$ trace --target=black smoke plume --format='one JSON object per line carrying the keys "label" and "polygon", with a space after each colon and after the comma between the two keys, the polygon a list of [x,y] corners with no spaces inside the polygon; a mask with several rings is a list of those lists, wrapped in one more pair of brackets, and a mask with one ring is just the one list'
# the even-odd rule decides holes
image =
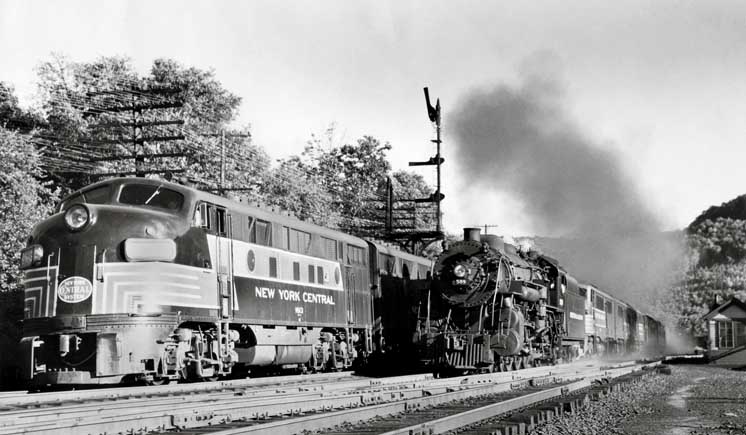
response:
{"label": "black smoke plume", "polygon": [[[460,172],[468,175],[468,188],[479,193],[484,207],[462,204],[470,210],[493,210],[504,205],[494,202],[507,195],[517,200],[526,219],[538,234],[552,237],[536,237],[534,241],[545,253],[556,257],[581,281],[594,283],[603,289],[629,301],[640,308],[665,297],[663,292],[681,260],[680,234],[660,232],[660,221],[639,193],[633,176],[626,172],[615,154],[588,134],[580,124],[572,120],[564,106],[562,84],[546,69],[529,68],[516,86],[503,84],[470,92],[461,99],[447,121],[449,141],[456,149],[451,153]],[[493,222],[493,216],[469,216],[471,222]]]}
{"label": "black smoke plume", "polygon": [[537,231],[544,234],[567,235],[626,234],[654,231],[660,225],[637,192],[634,179],[625,173],[614,154],[588,136],[583,129],[569,118],[563,107],[561,85],[556,79],[536,71],[525,74],[522,84],[513,87],[505,85],[473,91],[461,100],[448,123],[450,133],[457,149],[453,154],[461,171],[468,171],[475,188],[489,192],[501,191],[518,199]]}

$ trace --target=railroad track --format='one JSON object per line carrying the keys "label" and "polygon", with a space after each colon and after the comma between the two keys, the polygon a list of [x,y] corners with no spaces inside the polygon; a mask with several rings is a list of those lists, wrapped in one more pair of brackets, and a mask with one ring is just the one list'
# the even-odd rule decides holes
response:
{"label": "railroad track", "polygon": [[[273,377],[274,384],[244,381],[222,384],[191,384],[148,389],[130,391],[115,398],[101,397],[102,392],[80,391],[85,395],[52,402],[52,396],[37,404],[27,404],[0,411],[0,434],[31,433],[65,433],[72,434],[164,432],[171,430],[195,433],[215,432],[224,435],[232,434],[297,433],[304,431],[346,427],[355,422],[375,420],[388,415],[416,415],[415,410],[436,409],[434,416],[423,411],[426,420],[466,407],[472,409],[485,403],[480,401],[530,400],[532,394],[555,394],[557,388],[583,388],[584,382],[634,370],[637,366],[627,365],[604,368],[598,365],[579,362],[562,366],[533,368],[516,372],[486,374],[434,380],[429,374],[377,379],[350,377],[306,378],[313,381],[298,382],[288,379],[279,382]],[[463,400],[461,407],[437,409],[432,406],[458,403]],[[420,420],[412,420],[409,426],[426,424]],[[399,427],[405,421],[397,416]],[[0,403],[10,399],[0,396]]]}

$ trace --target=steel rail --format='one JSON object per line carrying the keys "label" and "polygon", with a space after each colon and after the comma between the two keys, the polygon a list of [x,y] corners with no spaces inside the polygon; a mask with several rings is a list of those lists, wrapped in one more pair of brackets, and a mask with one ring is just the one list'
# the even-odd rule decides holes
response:
{"label": "steel rail", "polygon": [[6,395],[0,395],[0,407],[12,407],[26,404],[41,405],[48,403],[58,404],[63,401],[75,401],[100,399],[107,400],[132,396],[166,395],[183,392],[199,392],[225,389],[279,384],[312,383],[318,381],[323,382],[335,379],[343,379],[356,377],[352,372],[339,372],[337,373],[322,373],[310,375],[293,375],[259,378],[228,380],[200,383],[189,383],[155,386],[115,387],[67,391],[35,393],[23,392],[10,392]]}
{"label": "steel rail", "polygon": [[[421,397],[394,402],[353,409],[349,409],[294,418],[287,420],[281,420],[212,432],[215,435],[266,435],[298,433],[310,431],[322,431],[330,428],[367,421],[381,416],[394,415],[401,413],[479,396],[499,394],[511,391],[516,385],[515,381],[483,385]],[[586,367],[579,373],[566,372],[555,376],[559,380],[565,381],[582,378],[577,384],[580,389],[585,381],[588,385],[595,380],[618,373],[622,375],[634,371],[637,366],[627,367],[602,371],[599,367]],[[567,386],[554,389],[561,392]],[[409,434],[414,432],[401,432]]]}
{"label": "steel rail", "polygon": [[581,379],[570,384],[528,394],[489,405],[469,410],[425,423],[409,426],[380,434],[387,435],[436,434],[446,433],[487,420],[506,413],[537,404],[544,401],[560,397],[582,389],[591,387],[594,381],[604,378],[613,379],[640,370],[644,365],[639,366],[630,366],[609,370],[602,374]]}
{"label": "steel rail", "polygon": [[182,396],[166,397],[162,394],[101,403],[83,404],[0,413],[0,434],[23,433],[59,433],[82,434],[162,430],[172,428],[190,428],[222,423],[239,419],[253,420],[278,416],[308,413],[327,413],[336,409],[351,408],[357,413],[384,403],[403,403],[435,397],[467,397],[479,394],[491,394],[527,384],[528,379],[545,379],[552,376],[577,377],[580,372],[600,370],[597,365],[588,365],[585,361],[567,365],[535,368],[519,371],[466,376],[457,378],[435,379],[428,375],[403,376],[391,378],[352,380],[326,384],[296,385],[284,389],[272,388],[239,391],[235,388],[212,389]]}

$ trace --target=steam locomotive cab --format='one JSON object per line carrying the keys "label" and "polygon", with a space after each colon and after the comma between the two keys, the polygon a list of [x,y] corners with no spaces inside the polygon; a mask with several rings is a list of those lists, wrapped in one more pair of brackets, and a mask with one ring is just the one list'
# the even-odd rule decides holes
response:
{"label": "steam locomotive cab", "polygon": [[555,311],[547,307],[549,279],[545,270],[527,253],[522,257],[514,246],[504,243],[496,236],[488,235],[480,236],[479,229],[466,228],[463,241],[451,243],[436,261],[432,293],[428,299],[428,314],[421,332],[421,344],[431,353],[427,356],[440,368],[460,370],[510,370],[537,364],[552,363],[557,357],[557,341],[562,328]]}

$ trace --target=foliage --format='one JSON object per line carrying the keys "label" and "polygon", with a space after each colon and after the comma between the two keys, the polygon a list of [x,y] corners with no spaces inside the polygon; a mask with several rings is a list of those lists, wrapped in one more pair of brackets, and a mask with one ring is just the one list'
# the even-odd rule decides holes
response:
{"label": "foliage", "polygon": [[34,224],[44,218],[51,212],[56,196],[47,189],[45,185],[37,180],[41,177],[38,154],[34,145],[27,136],[0,127],[0,215],[4,217],[0,222],[0,291],[14,290],[17,286],[18,262],[20,251],[25,245],[26,238]]}
{"label": "foliage", "polygon": [[[705,333],[701,319],[714,305],[717,301],[725,301],[733,296],[746,301],[746,220],[723,216],[723,210],[712,207],[705,213],[722,216],[711,219],[706,219],[694,222],[687,228],[688,255],[689,267],[678,282],[670,289],[673,303],[672,308],[677,315],[679,326],[692,331],[699,336]],[[732,207],[728,207],[728,212],[733,212]],[[726,204],[734,204],[734,200]]]}
{"label": "foliage", "polygon": [[18,100],[14,93],[13,87],[0,81],[0,126],[9,130],[17,131],[23,133],[28,133],[38,126],[42,124],[43,121],[39,115],[23,110],[19,105]]}
{"label": "foliage", "polygon": [[694,261],[701,267],[709,267],[721,264],[732,264],[746,259],[746,220],[735,219],[726,217],[719,217],[714,220],[707,219],[696,225],[690,226],[688,238]]}
{"label": "foliage", "polygon": [[746,195],[741,195],[728,202],[723,203],[719,206],[712,206],[698,216],[688,227],[688,231],[693,231],[702,224],[706,220],[714,221],[720,218],[726,218],[738,220],[746,220]]}
{"label": "foliage", "polygon": [[272,169],[269,173],[265,184],[262,189],[266,204],[289,212],[299,219],[311,222],[316,224],[334,228],[338,225],[339,215],[329,207],[332,201],[332,194],[323,188],[324,184],[318,174],[306,171],[308,168],[297,155],[280,161],[278,167]]}
{"label": "foliage", "polygon": [[[394,195],[394,208],[401,207],[407,205],[415,205],[413,216],[413,226],[412,230],[418,230],[422,231],[435,229],[436,221],[436,209],[433,203],[415,204],[403,201],[429,197],[434,192],[434,188],[427,184],[423,176],[413,172],[400,170],[394,172],[391,176],[392,184]],[[379,188],[379,195],[383,193],[383,189]]]}
{"label": "foliage", "polygon": [[[134,69],[129,59],[124,57],[102,57],[92,62],[73,62],[63,56],[56,55],[37,67],[40,107],[50,123],[43,135],[50,143],[49,149],[58,154],[49,156],[50,169],[79,171],[74,177],[63,177],[62,184],[74,190],[92,181],[90,172],[106,173],[133,171],[133,155],[183,154],[183,157],[153,157],[144,159],[141,169],[152,170],[185,169],[187,177],[199,182],[202,188],[215,189],[222,187],[248,187],[248,196],[256,196],[263,173],[269,168],[269,160],[263,149],[252,144],[249,129],[229,130],[227,124],[236,118],[241,99],[228,91],[216,80],[214,72],[187,67],[167,58],[155,60],[148,75],[141,76]],[[182,120],[184,125],[149,125],[138,130],[131,127],[118,125],[135,122],[149,123]],[[111,111],[112,107],[155,106],[170,103],[182,106],[153,108],[140,111],[127,110]],[[134,138],[170,137],[183,136],[183,140],[174,141],[154,140],[135,145]],[[88,156],[106,158],[117,157],[114,161],[94,162],[86,161]],[[221,164],[225,162],[224,185],[220,186]],[[224,132],[226,140],[220,137]]]}
{"label": "foliage", "polygon": [[379,199],[376,192],[380,182],[391,169],[385,154],[392,146],[388,143],[383,144],[378,140],[370,136],[363,136],[355,145],[349,144],[325,150],[320,147],[318,142],[311,142],[297,162],[300,169],[304,170],[319,183],[331,196],[331,210],[342,217],[339,223],[340,229],[359,234],[361,229],[377,223],[370,220],[370,213],[374,201]]}

